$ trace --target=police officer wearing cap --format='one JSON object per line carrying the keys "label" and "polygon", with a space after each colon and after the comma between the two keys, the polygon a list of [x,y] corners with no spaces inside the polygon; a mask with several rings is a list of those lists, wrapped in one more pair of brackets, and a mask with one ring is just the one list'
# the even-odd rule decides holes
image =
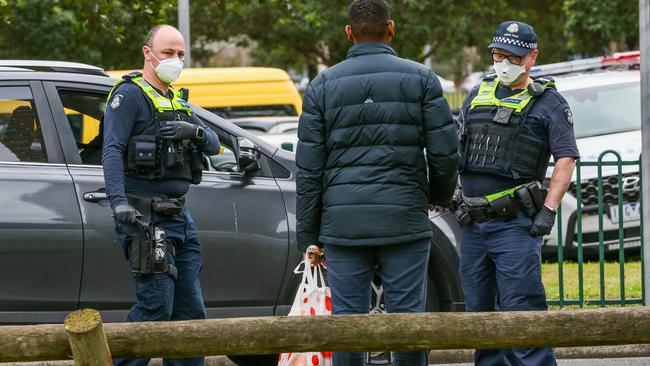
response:
{"label": "police officer wearing cap", "polygon": [[[173,26],[160,25],[151,29],[143,49],[144,65],[142,73],[129,73],[116,83],[108,98],[104,121],[103,164],[107,195],[114,213],[118,243],[129,261],[134,274],[137,302],[128,314],[127,321],[185,320],[206,318],[199,278],[199,273],[202,263],[202,252],[196,227],[188,210],[184,205],[184,197],[191,183],[199,183],[201,176],[201,154],[216,155],[220,148],[217,135],[194,114],[191,107],[170,84],[177,79],[183,67],[184,41],[182,34]],[[141,222],[150,222],[156,229],[156,239],[165,238],[159,249],[160,240],[156,240],[156,255],[162,253],[163,266],[144,266],[146,250],[133,249],[146,247],[150,241],[141,240],[142,229],[138,229]],[[163,365],[203,365],[203,358],[163,360]],[[114,362],[120,365],[147,365],[148,359],[121,359]]]}
{"label": "police officer wearing cap", "polygon": [[[543,235],[549,234],[555,222],[557,208],[570,183],[576,160],[579,156],[574,135],[571,112],[566,101],[556,90],[552,78],[530,78],[530,71],[538,56],[537,37],[531,26],[520,21],[508,21],[499,25],[489,46],[496,73],[487,76],[466,98],[458,119],[461,131],[461,144],[462,158],[459,170],[462,194],[457,197],[455,210],[463,226],[460,269],[467,311],[522,311],[547,309],[545,292],[541,277],[541,248]],[[509,349],[505,350],[476,350],[475,365],[556,365],[553,349]],[[551,155],[555,159],[555,166],[548,191],[541,186]]]}

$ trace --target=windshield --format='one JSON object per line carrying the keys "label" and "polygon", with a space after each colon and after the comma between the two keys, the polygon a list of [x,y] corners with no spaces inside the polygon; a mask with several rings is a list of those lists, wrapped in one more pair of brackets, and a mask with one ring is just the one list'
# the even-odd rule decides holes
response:
{"label": "windshield", "polygon": [[640,84],[636,82],[622,84],[603,87],[594,87],[561,92],[569,104],[573,115],[576,138],[593,136],[640,129],[641,125],[640,98]]}
{"label": "windshield", "polygon": [[282,116],[280,117],[289,116],[298,116],[295,106],[286,104],[287,105],[264,105],[248,106],[226,107],[206,107],[205,109],[223,118],[230,119],[230,118],[253,117]]}

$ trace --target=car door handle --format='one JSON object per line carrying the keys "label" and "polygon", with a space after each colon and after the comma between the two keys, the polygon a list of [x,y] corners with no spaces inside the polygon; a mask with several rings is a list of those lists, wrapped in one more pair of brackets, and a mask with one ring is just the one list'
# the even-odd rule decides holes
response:
{"label": "car door handle", "polygon": [[102,191],[97,191],[93,192],[90,192],[84,193],[83,198],[85,201],[90,202],[96,203],[102,200],[104,200],[108,199],[106,193]]}

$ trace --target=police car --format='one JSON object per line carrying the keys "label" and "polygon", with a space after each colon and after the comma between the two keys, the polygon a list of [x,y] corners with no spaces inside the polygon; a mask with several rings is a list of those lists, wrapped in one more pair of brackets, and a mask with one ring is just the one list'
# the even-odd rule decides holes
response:
{"label": "police car", "polygon": [[[639,52],[614,53],[611,57],[603,57],[539,66],[531,70],[532,75],[553,75],[557,88],[570,105],[573,114],[574,128],[582,162],[596,162],[604,151],[612,150],[618,153],[623,161],[634,161],[639,159],[641,152],[641,130]],[[640,247],[640,180],[638,164],[622,166],[622,211],[618,204],[618,166],[602,166],[603,219],[602,223],[604,250],[608,252],[619,251],[619,216],[623,219],[624,249],[635,251]],[[586,256],[596,255],[599,250],[598,167],[582,167],[580,172],[582,213],[582,233],[583,250]],[[577,172],[574,172],[573,181],[561,204],[561,239],[567,255],[575,257],[578,245]],[[552,258],[557,252],[559,236],[557,224],[552,233],[546,237],[543,252]],[[617,161],[615,154],[609,153],[603,156],[602,161]],[[547,179],[551,176],[552,168],[548,169]]]}

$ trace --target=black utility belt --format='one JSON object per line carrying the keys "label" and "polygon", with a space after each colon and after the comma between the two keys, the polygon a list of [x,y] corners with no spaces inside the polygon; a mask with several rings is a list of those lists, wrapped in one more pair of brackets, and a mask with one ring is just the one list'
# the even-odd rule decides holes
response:
{"label": "black utility belt", "polygon": [[181,212],[185,204],[185,197],[166,198],[156,197],[157,196],[150,197],[137,195],[127,194],[127,198],[130,204],[139,210],[144,215],[147,220],[151,220],[151,213],[153,212],[161,215],[174,217],[180,215]]}
{"label": "black utility belt", "polygon": [[500,218],[504,220],[510,220],[515,218],[520,211],[525,213],[528,217],[534,217],[541,209],[544,203],[546,192],[539,182],[531,182],[503,191],[508,193],[502,194],[498,193],[484,197],[466,197],[461,194],[453,208],[461,224],[467,224],[472,221],[480,223],[495,218]]}
{"label": "black utility belt", "polygon": [[158,197],[152,197],[151,207],[153,212],[163,215],[168,216],[179,216],[185,204],[185,197],[163,199]]}

